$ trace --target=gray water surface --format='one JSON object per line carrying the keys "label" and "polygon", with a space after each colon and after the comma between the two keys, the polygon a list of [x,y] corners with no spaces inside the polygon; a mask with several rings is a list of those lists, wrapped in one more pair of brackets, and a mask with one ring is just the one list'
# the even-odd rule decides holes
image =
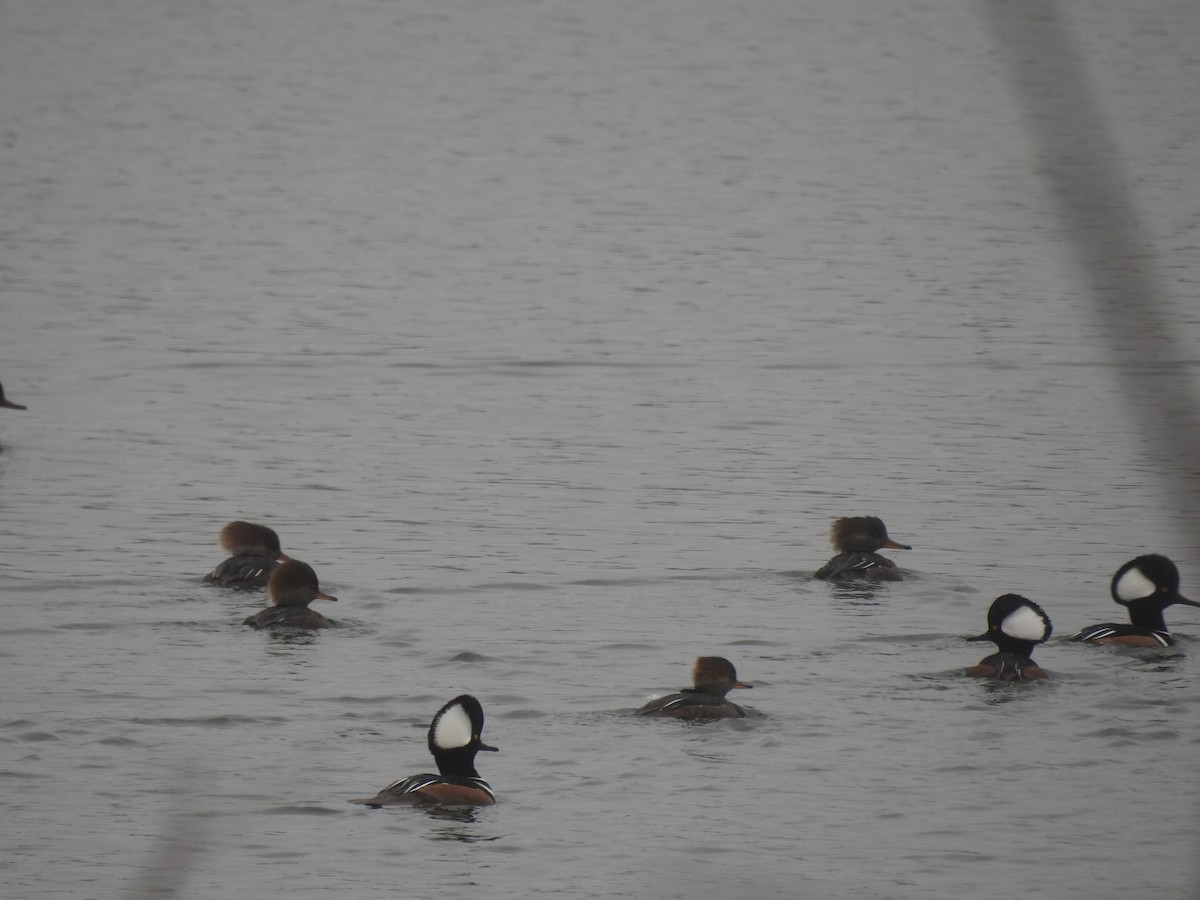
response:
{"label": "gray water surface", "polygon": [[[1151,550],[1176,559],[1188,594],[1200,596],[1200,560],[1175,495],[1121,397],[1139,365],[1115,364],[1052,212],[997,44],[971,5],[855,2],[394,2],[65,0],[0,8],[1,382],[27,412],[0,410],[0,543],[7,635],[0,658],[6,812],[0,831],[5,894],[15,897],[609,897],[957,898],[993,893],[1050,898],[1195,898],[1200,831],[1193,775],[1200,729],[1197,609],[1169,610],[1177,648],[1135,656],[1058,642],[1084,625],[1121,618],[1107,584],[1121,562]],[[1200,18],[1193,3],[1063,3],[1116,141],[1181,346],[1199,346],[1195,80]],[[199,583],[222,556],[215,535],[233,517],[271,524],[340,601],[322,608],[340,627],[314,635],[268,636],[240,624],[264,599]],[[436,708],[459,692],[476,693],[488,714],[481,771],[499,793],[497,806],[455,818],[345,803],[431,765],[424,733]],[[1054,619],[1056,638],[1036,653],[1051,681],[1004,688],[965,679],[990,600],[1012,590],[1038,600]],[[912,551],[894,553],[909,579],[870,591],[815,583],[833,518],[876,513]],[[650,697],[682,687],[697,654],[727,655],[755,690],[738,693],[748,718],[693,728],[626,715]],[[1182,391],[1200,378],[1195,357],[1142,362]]]}

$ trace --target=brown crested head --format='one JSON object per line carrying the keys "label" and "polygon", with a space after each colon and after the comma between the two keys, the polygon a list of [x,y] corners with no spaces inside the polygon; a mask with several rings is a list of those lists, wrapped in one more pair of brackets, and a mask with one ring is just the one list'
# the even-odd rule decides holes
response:
{"label": "brown crested head", "polygon": [[886,527],[880,518],[872,516],[863,517],[843,517],[835,521],[831,527],[830,538],[832,546],[840,552],[873,553],[882,548],[901,549],[913,549],[908,545],[900,544],[889,537]]}
{"label": "brown crested head", "polygon": [[322,592],[315,572],[311,566],[298,560],[286,559],[273,570],[268,581],[267,588],[270,604],[280,606],[308,606],[313,600],[320,599],[334,601],[338,599]]}
{"label": "brown crested head", "polygon": [[731,690],[737,688],[749,688],[753,685],[740,682],[737,677],[736,668],[725,657],[713,657],[698,657],[694,665],[692,676],[695,690],[723,697]]}
{"label": "brown crested head", "polygon": [[280,540],[276,532],[268,527],[242,521],[231,521],[222,528],[219,537],[219,545],[232,556],[249,555],[268,556],[281,561],[288,558],[281,550]]}

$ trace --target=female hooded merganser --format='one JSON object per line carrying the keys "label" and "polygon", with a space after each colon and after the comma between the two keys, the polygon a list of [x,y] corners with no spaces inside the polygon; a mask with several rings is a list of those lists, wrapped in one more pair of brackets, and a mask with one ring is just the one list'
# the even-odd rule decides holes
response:
{"label": "female hooded merganser", "polygon": [[999,652],[985,658],[967,670],[967,676],[999,679],[1003,681],[1021,681],[1047,678],[1047,673],[1033,661],[1030,655],[1035,645],[1044,642],[1052,633],[1051,621],[1039,605],[1019,595],[1007,594],[996,599],[992,604],[987,615],[988,629],[985,633],[966,639],[970,641],[992,641],[997,645]]}
{"label": "female hooded merganser", "polygon": [[1106,623],[1090,626],[1073,635],[1069,640],[1104,645],[1110,644],[1133,647],[1169,647],[1175,643],[1164,621],[1164,611],[1168,606],[1179,604],[1200,607],[1200,602],[1190,600],[1179,593],[1180,578],[1176,565],[1164,555],[1151,554],[1141,556],[1123,565],[1116,573],[1111,581],[1110,592],[1114,601],[1127,607],[1131,624]]}
{"label": "female hooded merganser", "polygon": [[496,747],[483,744],[481,738],[485,715],[477,699],[469,695],[460,695],[445,705],[435,715],[428,731],[428,746],[438,766],[439,775],[424,773],[408,777],[385,787],[375,797],[350,800],[349,802],[379,808],[385,805],[412,804],[427,806],[487,806],[495,803],[495,793],[488,783],[480,777],[473,764],[477,751],[498,751]]}
{"label": "female hooded merganser", "polygon": [[2,384],[0,387],[0,407],[26,411],[27,407],[15,403],[9,400],[5,397]]}
{"label": "female hooded merganser", "polygon": [[862,517],[843,517],[833,523],[830,534],[831,544],[839,553],[814,574],[817,579],[826,580],[855,579],[902,580],[902,575],[894,562],[878,554],[878,550],[884,548],[911,550],[913,548],[890,539],[883,521],[875,516]]}
{"label": "female hooded merganser", "polygon": [[317,612],[307,607],[315,598],[336,602],[337,598],[321,592],[315,571],[308,564],[292,559],[286,559],[273,570],[267,584],[268,595],[271,606],[247,618],[243,623],[258,629],[269,627],[288,627],[302,629],[313,629],[329,627],[334,623]]}
{"label": "female hooded merganser", "polygon": [[203,578],[205,582],[223,586],[251,589],[265,586],[277,564],[290,558],[281,549],[279,537],[275,531],[268,527],[241,521],[231,521],[222,528],[219,537],[220,546],[232,555]]}
{"label": "female hooded merganser", "polygon": [[721,718],[745,718],[745,710],[725,698],[730,689],[752,688],[752,685],[738,681],[735,667],[727,659],[720,657],[698,657],[693,668],[693,687],[650,701],[634,713],[639,716],[672,717],[691,721]]}

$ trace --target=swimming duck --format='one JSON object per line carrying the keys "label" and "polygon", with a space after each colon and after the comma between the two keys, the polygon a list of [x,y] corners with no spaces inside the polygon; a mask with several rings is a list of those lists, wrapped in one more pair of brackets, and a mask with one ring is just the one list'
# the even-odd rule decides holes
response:
{"label": "swimming duck", "polygon": [[315,571],[306,563],[288,558],[272,571],[267,584],[268,599],[272,605],[249,617],[242,623],[258,629],[270,627],[287,627],[299,629],[315,629],[329,627],[335,623],[307,607],[315,599],[336,601],[337,598],[321,592]]}
{"label": "swimming duck", "polygon": [[988,630],[980,635],[966,639],[969,641],[993,641],[1000,651],[985,658],[965,672],[970,677],[992,678],[1004,681],[1024,681],[1047,678],[1047,673],[1030,657],[1034,646],[1047,640],[1053,631],[1050,619],[1039,605],[1019,595],[1008,594],[998,597],[992,604],[987,614]]}
{"label": "swimming duck", "polygon": [[882,519],[872,516],[861,517],[843,517],[833,523],[830,534],[831,544],[839,553],[814,574],[817,579],[828,580],[872,579],[877,580],[904,580],[895,562],[876,553],[882,548],[901,549],[913,549],[909,546],[891,540]]}
{"label": "swimming duck", "polygon": [[280,540],[276,532],[268,527],[242,521],[231,521],[224,526],[219,535],[219,545],[232,555],[204,577],[204,582],[229,587],[248,589],[264,587],[277,564],[289,558],[281,549]]}
{"label": "swimming duck", "polygon": [[1114,601],[1127,607],[1130,624],[1105,623],[1088,627],[1074,635],[1068,640],[1103,645],[1115,645],[1133,647],[1168,647],[1175,644],[1164,620],[1164,611],[1168,606],[1179,604],[1200,607],[1200,602],[1190,600],[1179,593],[1180,577],[1176,565],[1167,557],[1156,554],[1147,554],[1125,563],[1114,575],[1110,585],[1110,592]]}
{"label": "swimming duck", "polygon": [[752,688],[751,684],[739,682],[734,664],[722,657],[698,657],[692,670],[693,687],[650,701],[634,713],[639,716],[671,717],[692,721],[722,718],[745,718],[745,710],[725,698],[729,690]]}
{"label": "swimming duck", "polygon": [[387,805],[410,804],[425,806],[487,806],[495,803],[495,791],[476,771],[474,761],[478,751],[497,751],[496,747],[483,744],[481,738],[484,722],[483,710],[478,700],[470,695],[460,695],[443,706],[435,715],[430,726],[427,740],[429,749],[437,764],[439,774],[422,773],[392,783],[370,798],[353,799],[348,802],[378,808]]}

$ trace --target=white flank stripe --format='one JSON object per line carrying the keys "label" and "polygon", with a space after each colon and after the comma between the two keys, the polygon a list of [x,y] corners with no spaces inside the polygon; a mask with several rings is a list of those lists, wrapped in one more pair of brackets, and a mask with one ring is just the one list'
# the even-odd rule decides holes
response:
{"label": "white flank stripe", "polygon": [[481,778],[470,779],[475,785],[485,791],[494,801],[496,798],[496,794],[489,784]]}
{"label": "white flank stripe", "polygon": [[1150,596],[1156,592],[1156,585],[1142,573],[1140,569],[1135,566],[1126,571],[1118,580],[1115,586],[1115,594],[1120,600],[1128,602]]}
{"label": "white flank stripe", "polygon": [[440,748],[447,749],[454,749],[468,745],[472,738],[472,724],[469,716],[461,705],[457,704],[449,708],[439,718],[434,729],[434,744]]}
{"label": "white flank stripe", "polygon": [[1046,638],[1046,625],[1043,619],[1030,607],[1022,606],[1004,619],[1001,625],[1001,630],[1006,634],[1021,640],[1040,641]]}

